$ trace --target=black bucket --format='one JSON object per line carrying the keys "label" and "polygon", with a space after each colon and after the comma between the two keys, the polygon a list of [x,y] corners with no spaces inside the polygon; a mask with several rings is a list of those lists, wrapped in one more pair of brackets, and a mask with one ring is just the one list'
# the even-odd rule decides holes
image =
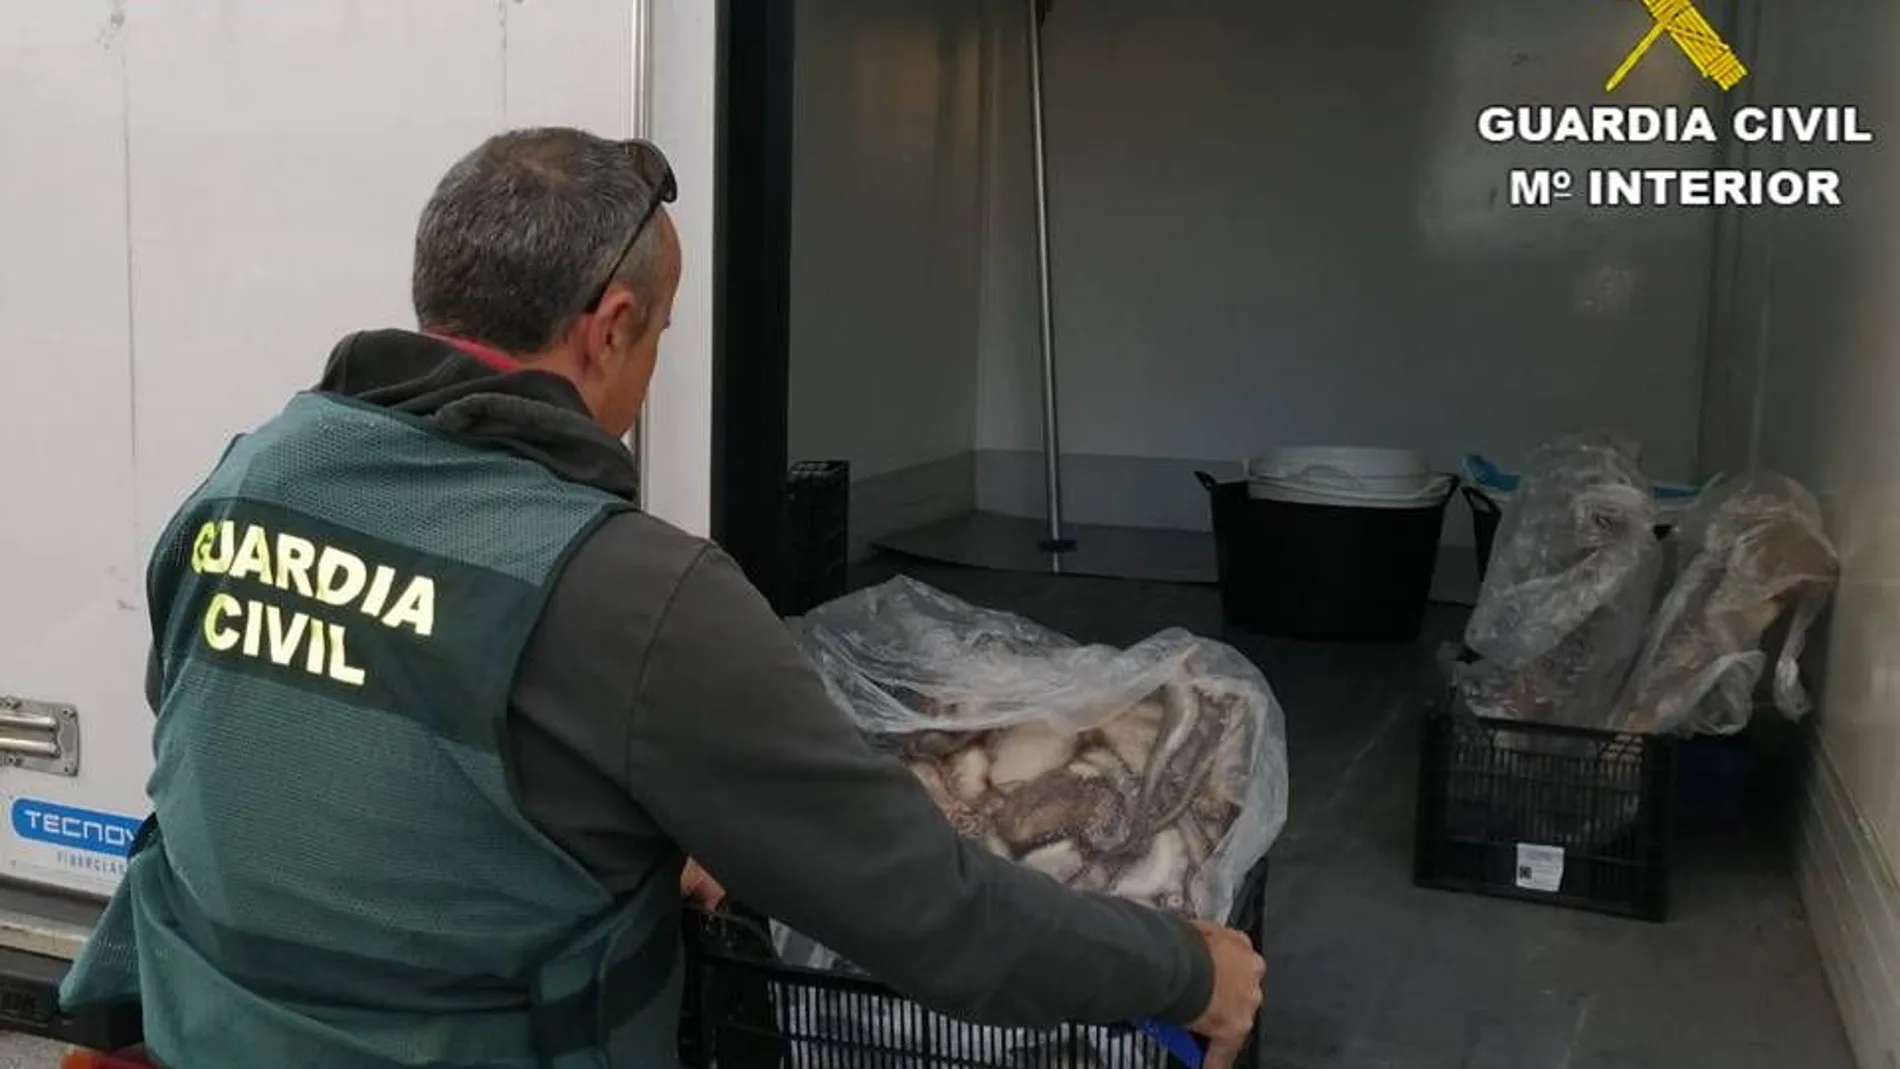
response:
{"label": "black bucket", "polygon": [[1368,508],[1284,502],[1251,498],[1247,481],[1220,482],[1204,471],[1196,475],[1210,495],[1224,621],[1235,627],[1275,637],[1331,642],[1409,642],[1419,638],[1427,608],[1449,494],[1430,506],[1402,509]]}

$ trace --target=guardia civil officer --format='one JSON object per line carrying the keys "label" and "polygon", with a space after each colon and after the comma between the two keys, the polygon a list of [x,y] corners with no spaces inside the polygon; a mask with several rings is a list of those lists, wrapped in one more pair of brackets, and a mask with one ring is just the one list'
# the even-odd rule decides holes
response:
{"label": "guardia civil officer", "polygon": [[655,147],[538,128],[496,136],[452,166],[423,210],[415,241],[412,296],[420,330],[372,329],[340,340],[315,386],[228,448],[164,531],[148,569],[153,651],[146,689],[157,716],[154,809],[104,919],[63,987],[68,1007],[139,997],[152,1057],[175,1067],[657,1067],[675,1064],[681,983],[679,924],[682,865],[690,855],[736,898],[785,921],[933,1008],[983,1023],[1032,1026],[1159,1017],[1212,1037],[1218,1064],[1243,1038],[1259,1002],[1263,964],[1239,934],[1068,888],[959,839],[907,771],[862,742],[764,600],[719,549],[635,510],[636,468],[621,440],[642,406],[682,270],[671,169]]}

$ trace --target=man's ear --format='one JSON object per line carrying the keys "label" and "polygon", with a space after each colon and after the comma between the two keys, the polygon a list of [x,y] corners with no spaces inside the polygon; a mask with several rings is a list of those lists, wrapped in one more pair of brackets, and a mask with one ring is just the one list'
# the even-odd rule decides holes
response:
{"label": "man's ear", "polygon": [[648,294],[643,290],[628,290],[626,311],[616,318],[617,332],[625,332],[623,336],[616,337],[615,341],[630,347],[644,339],[650,326],[653,304]]}
{"label": "man's ear", "polygon": [[582,334],[578,340],[585,359],[590,363],[600,363],[619,347],[623,347],[632,340],[624,335],[637,324],[641,313],[637,296],[625,286],[611,286],[594,310],[585,314],[577,326]]}

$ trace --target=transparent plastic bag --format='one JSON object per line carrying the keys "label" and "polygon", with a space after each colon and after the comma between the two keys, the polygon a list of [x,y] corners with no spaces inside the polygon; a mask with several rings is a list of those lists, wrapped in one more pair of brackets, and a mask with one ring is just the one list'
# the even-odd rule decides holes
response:
{"label": "transparent plastic bag", "polygon": [[[822,605],[798,622],[793,632],[834,696],[873,741],[902,758],[962,834],[1079,889],[1102,891],[1205,918],[1226,920],[1247,872],[1270,848],[1287,819],[1288,785],[1283,714],[1264,676],[1237,650],[1174,628],[1125,649],[1081,644],[1015,615],[974,606],[902,576]],[[797,955],[807,964],[830,964],[820,948]]]}
{"label": "transparent plastic bag", "polygon": [[1662,573],[1664,552],[1654,533],[1659,508],[1632,444],[1605,433],[1569,436],[1540,448],[1532,457],[1518,496],[1506,511],[1478,603],[1466,630],[1466,643],[1482,660],[1459,669],[1458,688],[1469,708],[1483,716],[1606,728],[1613,719],[1616,699],[1642,641]]}
{"label": "transparent plastic bag", "polygon": [[1818,503],[1804,487],[1783,476],[1765,473],[1715,484],[1672,534],[1677,571],[1651,626],[1618,706],[1618,727],[1641,733],[1735,733],[1746,727],[1753,708],[1755,688],[1769,657],[1760,645],[1768,629],[1784,614],[1791,617],[1772,680],[1775,705],[1791,719],[1805,715],[1810,704],[1799,678],[1798,662],[1808,632],[1837,583],[1838,558],[1824,531]]}

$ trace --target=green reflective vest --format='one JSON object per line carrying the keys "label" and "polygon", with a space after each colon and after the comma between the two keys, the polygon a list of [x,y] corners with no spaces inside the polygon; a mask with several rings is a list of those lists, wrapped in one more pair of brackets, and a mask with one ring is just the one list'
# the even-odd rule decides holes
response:
{"label": "green reflective vest", "polygon": [[657,854],[649,886],[619,902],[523,817],[512,799],[504,726],[513,674],[566,555],[624,500],[568,481],[511,453],[441,433],[426,422],[323,395],[301,394],[270,424],[238,440],[174,520],[156,550],[149,579],[163,679],[150,790],[157,810],[136,841],[122,884],[61,990],[68,1008],[140,998],[151,1054],[176,1069],[433,1066],[649,1069],[676,1065],[681,950],[676,869]]}

